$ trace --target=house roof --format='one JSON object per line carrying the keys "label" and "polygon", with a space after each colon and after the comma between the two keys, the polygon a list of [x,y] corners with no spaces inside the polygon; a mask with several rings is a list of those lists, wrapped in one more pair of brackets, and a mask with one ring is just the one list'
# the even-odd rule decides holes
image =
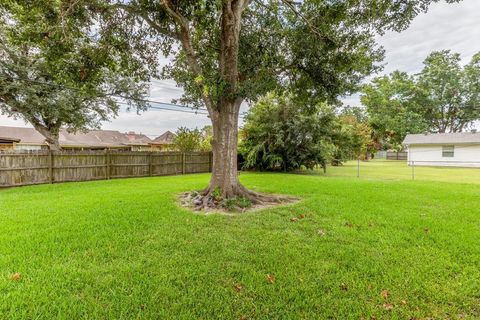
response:
{"label": "house roof", "polygon": [[5,137],[0,137],[0,143],[15,143],[13,142],[17,143],[20,142],[20,139]]}
{"label": "house roof", "polygon": [[[133,132],[126,133],[122,133],[118,131],[110,130],[92,130],[84,132],[70,133],[61,128],[59,136],[59,142],[61,146],[66,147],[123,147],[127,145],[147,145],[152,141],[148,137],[142,134],[137,134]],[[0,126],[0,136],[13,137],[9,139],[16,139],[22,144],[36,144],[41,145],[45,143],[45,138],[33,128],[8,127]]]}
{"label": "house roof", "polygon": [[93,130],[85,132],[78,132],[74,134],[70,133],[63,129],[62,129],[60,133],[59,140],[60,145],[66,147],[120,147],[125,146],[125,144],[128,140],[125,135],[117,131],[107,130]]}
{"label": "house roof", "polygon": [[143,134],[138,134],[134,132],[129,132],[124,134],[126,135],[128,142],[125,143],[131,145],[142,145],[147,146],[153,141],[145,135]]}
{"label": "house roof", "polygon": [[449,133],[427,134],[408,134],[403,142],[404,145],[427,144],[480,144],[480,133],[476,132],[463,132],[461,133]]}
{"label": "house roof", "polygon": [[151,144],[172,144],[175,138],[175,134],[170,131],[167,131],[161,135],[153,140],[152,142],[151,140]]}
{"label": "house roof", "polygon": [[45,138],[38,132],[35,129],[31,128],[16,127],[0,126],[0,136],[9,137],[9,139],[13,139],[20,140],[19,142],[33,144],[45,144]]}

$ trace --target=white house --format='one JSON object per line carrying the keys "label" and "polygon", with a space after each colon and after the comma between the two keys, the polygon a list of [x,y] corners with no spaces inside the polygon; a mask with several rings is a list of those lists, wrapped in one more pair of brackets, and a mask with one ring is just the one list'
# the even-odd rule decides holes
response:
{"label": "white house", "polygon": [[407,135],[403,143],[406,147],[408,151],[408,161],[410,165],[421,166],[445,166],[468,167],[480,167],[480,134],[474,130],[472,132],[456,133],[426,134],[411,134]]}

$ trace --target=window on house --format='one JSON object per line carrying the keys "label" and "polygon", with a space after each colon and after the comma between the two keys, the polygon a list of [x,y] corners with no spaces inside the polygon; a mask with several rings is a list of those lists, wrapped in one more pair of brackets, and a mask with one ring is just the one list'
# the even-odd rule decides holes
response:
{"label": "window on house", "polygon": [[450,146],[443,146],[442,149],[442,157],[454,157],[454,146],[452,145],[448,145]]}

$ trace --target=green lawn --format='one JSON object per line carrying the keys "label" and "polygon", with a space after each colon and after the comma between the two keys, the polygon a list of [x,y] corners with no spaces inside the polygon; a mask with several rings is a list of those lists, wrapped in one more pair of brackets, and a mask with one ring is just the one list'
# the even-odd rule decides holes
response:
{"label": "green lawn", "polygon": [[[348,319],[447,319],[480,319],[480,185],[414,181],[374,180],[313,175],[261,174],[241,174],[243,184],[255,190],[300,196],[304,199],[298,204],[232,216],[194,214],[176,205],[176,193],[206,186],[208,174],[35,186],[0,190],[0,319]],[[19,281],[10,278],[16,271],[22,275]],[[290,219],[302,214],[306,217],[295,222]],[[343,168],[334,168],[330,174],[339,173]]]}
{"label": "green lawn", "polygon": [[[467,168],[429,167],[416,165],[414,169],[415,180],[420,181],[431,181],[465,183],[473,183],[480,184],[480,168]],[[408,166],[406,161],[396,161],[374,160],[369,162],[360,161],[360,178],[365,179],[384,179],[401,180],[412,180],[412,167]],[[343,165],[336,167],[327,167],[327,176],[357,177],[358,169],[358,165],[357,161],[350,161]],[[317,171],[323,175],[323,171]]]}

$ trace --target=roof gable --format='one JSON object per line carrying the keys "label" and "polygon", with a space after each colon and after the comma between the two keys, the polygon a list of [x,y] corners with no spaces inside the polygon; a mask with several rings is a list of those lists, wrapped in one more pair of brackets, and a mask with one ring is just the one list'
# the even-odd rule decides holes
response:
{"label": "roof gable", "polygon": [[153,140],[152,143],[153,144],[172,144],[175,138],[175,134],[170,131],[167,131],[161,135]]}

